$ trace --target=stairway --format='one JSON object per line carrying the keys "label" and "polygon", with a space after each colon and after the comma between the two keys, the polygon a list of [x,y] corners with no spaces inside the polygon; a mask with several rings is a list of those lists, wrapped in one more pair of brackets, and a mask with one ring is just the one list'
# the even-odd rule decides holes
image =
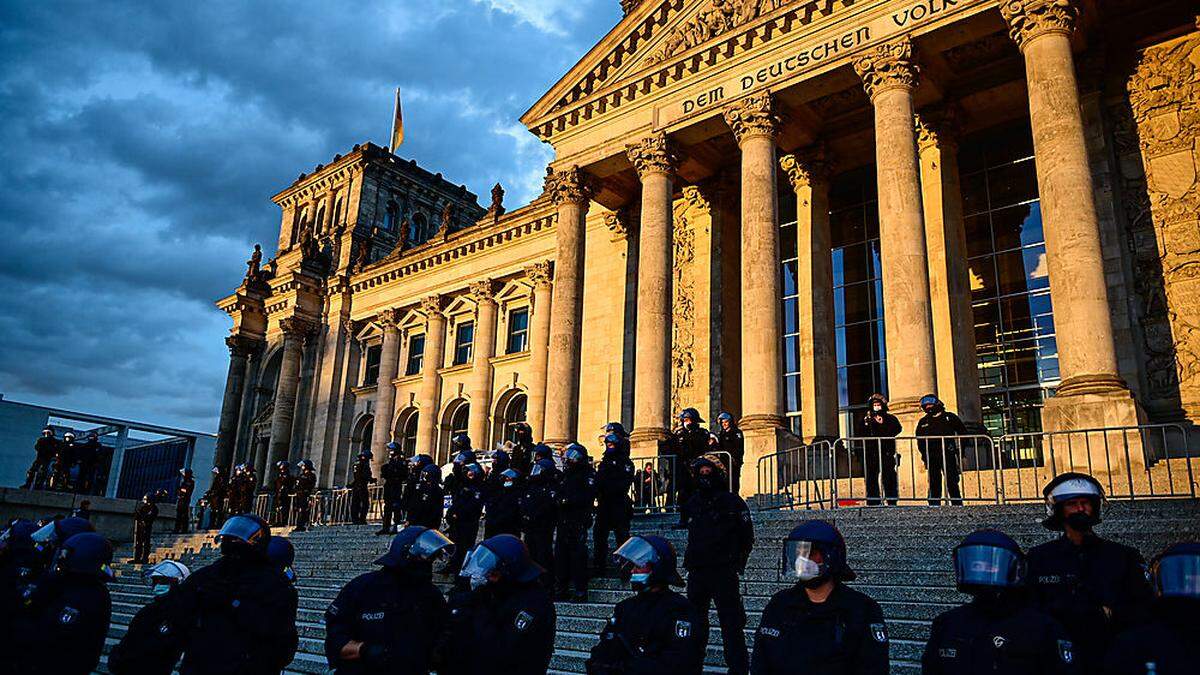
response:
{"label": "stairway", "polygon": [[[953,508],[860,508],[831,511],[766,511],[754,513],[756,545],[741,585],[748,616],[747,639],[750,645],[762,611],[771,595],[789,585],[779,580],[779,542],[798,520],[823,517],[835,522],[847,540],[850,563],[859,575],[853,586],[875,598],[882,605],[891,638],[892,674],[919,674],[920,658],[932,618],[966,599],[955,590],[949,552],[968,532],[983,527],[998,527],[1012,536],[1026,549],[1051,537],[1039,524],[1045,509],[1039,504]],[[386,549],[389,537],[374,537],[375,525],[326,527],[290,534],[297,551],[300,647],[288,673],[325,673],[323,612],[342,586],[353,577],[374,568],[373,561]],[[1160,501],[1108,503],[1104,522],[1098,529],[1104,536],[1138,548],[1147,559],[1175,540],[1200,539],[1200,501]],[[556,649],[550,668],[553,673],[581,673],[588,654],[614,604],[630,594],[626,586],[613,576],[593,579],[586,604],[559,603]],[[123,635],[134,613],[151,597],[138,567],[123,562],[132,553],[127,547],[117,552],[116,581],[112,584],[113,616],[108,643],[113,644]],[[212,533],[155,536],[153,561],[174,557],[195,569],[214,560],[218,553],[212,544]],[[653,515],[634,518],[633,533],[665,535],[681,554],[687,533],[669,530],[675,516]],[[714,610],[705,670],[724,673],[720,634]],[[435,577],[439,584],[448,585],[446,577]]]}

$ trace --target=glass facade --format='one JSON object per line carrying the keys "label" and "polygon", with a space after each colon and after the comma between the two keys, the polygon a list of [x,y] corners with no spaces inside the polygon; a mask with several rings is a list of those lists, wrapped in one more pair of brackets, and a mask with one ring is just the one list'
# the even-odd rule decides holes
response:
{"label": "glass facade", "polygon": [[960,172],[984,425],[993,433],[1040,431],[1042,403],[1059,381],[1058,360],[1031,133],[1027,122],[982,132],[964,139],[960,153]]}

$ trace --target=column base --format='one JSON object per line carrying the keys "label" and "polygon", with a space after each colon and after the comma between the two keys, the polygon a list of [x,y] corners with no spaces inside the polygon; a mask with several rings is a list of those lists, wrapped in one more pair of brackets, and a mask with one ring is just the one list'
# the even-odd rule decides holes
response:
{"label": "column base", "polygon": [[669,438],[670,433],[666,428],[652,427],[642,427],[633,429],[630,435],[631,456],[635,458],[643,458],[654,457],[658,455],[660,442]]}
{"label": "column base", "polygon": [[759,493],[758,478],[758,465],[760,459],[790,447],[798,446],[800,440],[788,431],[780,424],[775,426],[762,424],[751,426],[745,426],[751,417],[759,417],[763,418],[774,417],[782,422],[780,416],[748,416],[742,419],[739,425],[743,433],[744,441],[744,458],[740,476],[740,494],[747,499]]}
{"label": "column base", "polygon": [[1082,376],[1065,380],[1057,390],[1055,395],[1046,400],[1042,415],[1042,428],[1048,432],[1058,432],[1105,428],[1138,426],[1146,423],[1146,415],[1125,384],[1119,377],[1094,376]]}
{"label": "column base", "polygon": [[[1127,388],[1111,388],[1113,382],[1123,385],[1119,378],[1074,378],[1074,382],[1069,381],[1052,397],[1046,401],[1042,414],[1042,427],[1048,435],[1042,443],[1042,465],[1039,471],[1040,488],[1058,474],[1073,471],[1091,474],[1116,494],[1129,494],[1148,489],[1147,452],[1151,448],[1144,445],[1143,435],[1134,430],[1118,431],[1111,429],[1135,427],[1146,424],[1146,414]],[[1111,385],[1105,390],[1104,383]]]}

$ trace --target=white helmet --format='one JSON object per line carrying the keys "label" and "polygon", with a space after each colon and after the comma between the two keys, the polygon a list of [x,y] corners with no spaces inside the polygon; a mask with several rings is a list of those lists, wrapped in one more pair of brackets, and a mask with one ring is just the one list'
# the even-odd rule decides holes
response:
{"label": "white helmet", "polygon": [[190,575],[190,571],[188,567],[182,563],[172,560],[164,560],[148,570],[144,576],[149,580],[163,579],[168,583],[178,583],[183,581]]}

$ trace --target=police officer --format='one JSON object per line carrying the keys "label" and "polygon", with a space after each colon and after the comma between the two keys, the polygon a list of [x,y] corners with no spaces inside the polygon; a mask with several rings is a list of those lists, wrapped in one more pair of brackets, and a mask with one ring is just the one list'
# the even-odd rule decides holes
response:
{"label": "police officer", "polygon": [[454,675],[474,675],[491,672],[509,675],[544,675],[547,671],[554,647],[556,620],[555,607],[547,591],[537,580],[545,571],[530,559],[528,552],[520,540],[511,535],[500,535],[484,541],[473,549],[459,574],[469,579],[471,591],[454,595],[451,604],[450,634],[455,636],[454,643],[447,646],[443,660],[445,667],[438,672]]}
{"label": "police officer", "polygon": [[[449,617],[446,603],[441,593],[431,580],[433,563],[450,555],[456,546],[439,531],[410,525],[394,537],[387,553],[375,561],[382,569],[362,574],[345,585],[325,612],[325,651],[330,667],[340,675],[381,672],[425,675],[433,669],[434,649],[441,639]],[[475,645],[459,645],[473,649]]]}
{"label": "police officer", "polygon": [[255,488],[254,482],[251,478],[246,464],[239,464],[235,468],[229,482],[228,495],[228,508],[230,514],[248,513],[252,511],[253,492]]}
{"label": "police officer", "polygon": [[420,472],[418,480],[412,492],[412,496],[407,505],[408,524],[423,526],[429,529],[437,529],[441,527],[443,515],[445,493],[441,481],[441,469],[436,465],[431,463],[423,466]]}
{"label": "police officer", "polygon": [[479,524],[483,509],[483,470],[477,463],[471,463],[464,468],[461,482],[451,497],[451,504],[445,515],[451,539],[457,542],[463,542],[463,546],[456,550],[447,568],[445,573],[457,575],[465,558],[468,546],[476,541],[479,529]]}
{"label": "police officer", "polygon": [[521,526],[524,532],[524,540],[534,562],[547,570],[554,569],[554,533],[558,518],[558,495],[561,476],[552,459],[545,458],[537,461],[532,468],[532,473],[523,494],[520,498],[519,509]]}
{"label": "police officer", "polygon": [[364,449],[358,453],[356,461],[352,468],[352,478],[350,482],[351,492],[351,523],[356,524],[366,524],[369,505],[369,485],[377,481],[372,474],[371,465],[372,454],[370,450]]}
{"label": "police officer", "polygon": [[0,636],[0,673],[52,673],[56,675],[87,675],[97,667],[111,620],[111,599],[106,584],[113,578],[109,566],[112,560],[112,547],[104,537],[91,531],[73,535],[61,544],[49,574],[24,589],[20,606],[6,632]]}
{"label": "police officer", "polygon": [[276,465],[276,475],[273,482],[273,505],[274,523],[278,526],[287,526],[290,517],[292,494],[294,492],[295,482],[290,465],[287,461],[279,461]]}
{"label": "police officer", "polygon": [[457,484],[461,481],[464,467],[468,464],[477,462],[478,458],[471,446],[471,442],[468,435],[461,433],[452,436],[450,445],[451,471],[450,475],[444,477],[443,483],[446,490],[451,493],[458,488]]}
{"label": "police officer", "polygon": [[700,425],[704,422],[695,408],[686,408],[678,415],[682,425],[674,431],[667,444],[669,454],[674,456],[674,463],[671,469],[671,480],[674,484],[676,503],[680,507],[681,517],[676,529],[687,529],[682,514],[682,508],[689,500],[695,487],[690,470],[692,463],[704,455],[709,445],[709,432]]}
{"label": "police officer", "polygon": [[153,596],[150,602],[140,609],[130,622],[128,629],[118,644],[109,653],[107,661],[108,671],[114,675],[170,675],[180,657],[183,648],[182,637],[184,626],[179,623],[180,618],[172,610],[171,604],[175,599],[172,594],[179,584],[190,575],[190,570],[183,563],[167,560],[159,563],[145,573],[145,578],[150,585]]}
{"label": "police officer", "polygon": [[697,675],[702,672],[705,646],[700,640],[702,619],[696,608],[682,595],[669,589],[671,585],[682,586],[684,582],[677,573],[675,552],[664,538],[654,536],[636,536],[627,540],[613,555],[620,567],[621,578],[630,583],[635,595],[617,604],[586,664],[586,672],[590,675],[637,673],[648,675]]}
{"label": "police officer", "polygon": [[702,643],[707,644],[708,627],[707,618],[710,605],[715,603],[723,639],[725,660],[731,675],[739,675],[748,672],[749,663],[743,630],[747,622],[739,587],[739,577],[745,570],[754,542],[753,526],[748,508],[743,498],[727,491],[727,480],[716,463],[703,457],[694,462],[692,466],[697,486],[696,492],[680,510],[688,533],[684,565],[688,570],[687,596],[702,615]]}
{"label": "police officer", "polygon": [[784,540],[782,562],[785,577],[796,584],[773,595],[764,611],[755,637],[752,673],[758,675],[821,673],[825,675],[889,675],[889,658],[887,630],[880,607],[872,598],[844,584],[856,578],[847,562],[845,541],[833,525],[821,520],[810,520],[797,525]]}
{"label": "police officer", "polygon": [[953,562],[958,591],[972,595],[973,601],[943,613],[936,618],[922,660],[924,675],[972,675],[983,672],[1004,675],[1069,675],[1076,672],[1073,647],[1061,624],[1029,604],[1024,588],[1026,568],[1024,555],[1016,542],[1002,532],[986,529],[969,534],[953,551]]}
{"label": "police officer", "polygon": [[30,536],[33,546],[34,557],[37,567],[34,573],[34,578],[52,569],[62,543],[76,534],[96,531],[91,522],[85,519],[72,516],[51,521],[35,531]]}
{"label": "police officer", "polygon": [[1101,522],[1103,488],[1097,480],[1086,474],[1070,472],[1059,475],[1048,483],[1043,492],[1046,499],[1047,517],[1042,524],[1048,529],[1064,533],[1060,538],[1031,548],[1028,556],[1029,576],[1037,605],[1063,625],[1075,648],[1083,672],[1100,672],[1105,651],[1119,632],[1139,621],[1151,595],[1145,576],[1143,557],[1134,549],[1099,537],[1092,529]]}
{"label": "police officer", "polygon": [[34,548],[32,535],[38,528],[35,522],[24,519],[15,519],[4,531],[0,538],[0,635],[7,634],[8,626],[16,617],[25,588],[34,581],[43,569]]}
{"label": "police officer", "polygon": [[532,428],[526,422],[519,422],[513,425],[514,441],[512,449],[511,466],[524,475],[528,475],[532,465],[534,444],[532,432]]}
{"label": "police officer", "polygon": [[91,494],[92,490],[97,461],[101,448],[97,432],[89,430],[85,442],[75,445],[74,454],[72,461],[78,464],[78,469],[75,492],[86,494]]}
{"label": "police officer", "polygon": [[403,501],[404,497],[404,487],[408,480],[410,463],[403,457],[400,445],[394,441],[387,444],[388,460],[381,468],[381,476],[384,482],[383,497],[383,514],[381,528],[376,534],[380,535],[395,534],[397,526],[404,521]]}
{"label": "police officer", "polygon": [[204,498],[208,504],[211,512],[210,523],[219,527],[224,521],[227,512],[226,508],[228,495],[228,478],[224,468],[215,465],[211,471],[211,480],[209,488],[205,493]]}
{"label": "police officer", "polygon": [[490,538],[499,534],[511,534],[518,537],[522,530],[522,520],[521,501],[525,483],[516,469],[507,468],[497,473],[493,472],[488,478],[489,483],[485,490],[485,506],[484,537]]}
{"label": "police officer", "polygon": [[297,592],[267,554],[271,535],[269,525],[256,515],[243,514],[228,518],[217,537],[222,555],[217,561],[194,572],[180,584],[171,603],[173,613],[186,628],[182,637],[183,659],[179,669],[180,675],[199,675],[213,673],[246,675],[281,672],[292,660],[298,643],[296,626]]}
{"label": "police officer", "polygon": [[[865,440],[855,442],[863,456],[865,489],[868,505],[880,505],[884,503],[895,506],[898,501],[898,480],[897,476],[898,460],[895,437],[901,433],[902,427],[897,417],[889,413],[887,398],[876,392],[868,398],[868,411],[855,423],[854,437]],[[882,494],[879,486],[882,477]]]}
{"label": "police officer", "polygon": [[71,490],[70,470],[74,462],[75,446],[75,433],[66,431],[61,442],[57,445],[55,458],[53,464],[53,473],[51,481],[51,488],[60,491],[67,491]]}
{"label": "police officer", "polygon": [[1117,639],[1104,662],[1106,675],[1181,675],[1194,672],[1200,660],[1200,642],[1196,639],[1200,613],[1200,542],[1186,542],[1170,545],[1151,562],[1150,581],[1154,596],[1150,621],[1140,626],[1126,630]]}
{"label": "police officer", "polygon": [[728,454],[730,458],[730,467],[732,483],[731,491],[735,494],[740,494],[740,477],[744,459],[744,436],[731,413],[723,411],[716,416],[718,427],[716,434],[719,444],[719,450]]}
{"label": "police officer", "polygon": [[603,443],[605,438],[610,435],[616,435],[620,440],[619,446],[622,452],[627,456],[631,454],[630,441],[630,436],[620,421],[613,421],[605,424],[599,439]]}
{"label": "police officer", "polygon": [[24,489],[45,489],[50,478],[54,460],[57,454],[60,442],[55,436],[52,428],[46,427],[35,443],[35,458],[27,473],[26,480],[22,487]]}
{"label": "police officer", "polygon": [[632,510],[630,491],[635,477],[635,468],[622,445],[622,439],[614,432],[604,437],[605,452],[596,470],[595,478],[597,497],[597,505],[595,525],[593,532],[593,567],[599,575],[608,563],[608,535],[612,532],[618,545],[628,539]]}
{"label": "police officer", "polygon": [[559,599],[585,603],[587,596],[588,570],[587,533],[593,522],[596,495],[595,476],[585,448],[581,444],[573,443],[566,448],[564,456],[564,471],[558,491],[558,518],[554,554],[556,590]]}
{"label": "police officer", "polygon": [[311,498],[316,489],[317,477],[312,461],[307,459],[300,462],[301,473],[296,477],[294,501],[297,513],[296,524],[294,531],[305,531],[309,525],[311,514]]}
{"label": "police officer", "polygon": [[960,445],[958,440],[949,437],[968,435],[967,429],[959,417],[945,409],[944,403],[934,395],[928,394],[920,399],[920,406],[925,414],[918,422],[915,433],[918,438],[931,437],[926,440],[918,440],[918,448],[928,473],[928,503],[935,506],[940,503],[942,494],[942,480],[944,475],[949,502],[953,505],[962,505],[960,486]]}
{"label": "police officer", "polygon": [[138,564],[145,564],[149,562],[150,542],[154,522],[159,514],[158,508],[151,498],[151,494],[145,494],[133,511],[134,523],[134,557],[128,562]]}
{"label": "police officer", "polygon": [[173,532],[177,534],[187,533],[189,528],[191,499],[195,489],[195,482],[192,471],[189,467],[180,470],[181,477],[176,490],[176,505],[175,520]]}
{"label": "police officer", "polygon": [[501,449],[496,449],[491,456],[491,462],[484,480],[483,492],[484,494],[485,506],[490,500],[492,495],[502,487],[502,473],[511,467],[511,459],[509,454],[505,451]]}

